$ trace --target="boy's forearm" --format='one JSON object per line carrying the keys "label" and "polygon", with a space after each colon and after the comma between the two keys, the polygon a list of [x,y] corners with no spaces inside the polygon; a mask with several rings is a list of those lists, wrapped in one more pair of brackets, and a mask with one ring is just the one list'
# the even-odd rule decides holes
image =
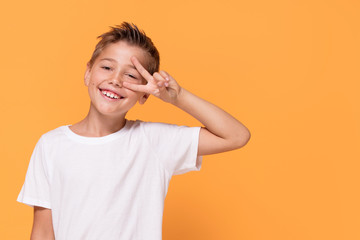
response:
{"label": "boy's forearm", "polygon": [[173,104],[191,115],[201,122],[210,132],[224,139],[229,141],[242,142],[246,143],[250,136],[250,131],[240,122],[228,113],[222,109],[211,103],[195,95],[183,88],[182,87],[176,101]]}
{"label": "boy's forearm", "polygon": [[30,240],[55,240],[54,236],[32,236],[31,234]]}
{"label": "boy's forearm", "polygon": [[48,232],[37,230],[35,231],[33,230],[30,237],[30,240],[55,240],[55,237],[53,232]]}

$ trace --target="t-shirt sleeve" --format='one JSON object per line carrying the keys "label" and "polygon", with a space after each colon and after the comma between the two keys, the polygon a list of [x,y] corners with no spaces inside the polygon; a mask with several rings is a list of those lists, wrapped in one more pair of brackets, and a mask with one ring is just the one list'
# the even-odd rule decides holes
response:
{"label": "t-shirt sleeve", "polygon": [[25,181],[18,196],[17,201],[23,203],[32,207],[39,206],[51,209],[50,195],[50,191],[48,173],[45,161],[43,138],[43,136],[41,136],[35,147],[31,156],[30,160],[26,174]]}
{"label": "t-shirt sleeve", "polygon": [[190,171],[200,171],[202,163],[202,156],[197,156],[198,151],[199,135],[201,127],[196,127],[180,126],[173,124],[150,122],[144,122],[143,124],[145,133],[150,142],[151,147],[161,162],[164,168],[172,175],[178,175],[186,173]]}

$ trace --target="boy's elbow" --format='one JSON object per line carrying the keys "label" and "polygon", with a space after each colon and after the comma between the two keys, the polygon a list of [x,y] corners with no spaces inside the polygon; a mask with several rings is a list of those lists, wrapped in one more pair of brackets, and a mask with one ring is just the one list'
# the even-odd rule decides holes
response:
{"label": "boy's elbow", "polygon": [[251,137],[251,135],[250,131],[247,130],[245,133],[238,134],[240,135],[238,136],[236,141],[235,142],[235,149],[238,149],[244,147],[249,141]]}

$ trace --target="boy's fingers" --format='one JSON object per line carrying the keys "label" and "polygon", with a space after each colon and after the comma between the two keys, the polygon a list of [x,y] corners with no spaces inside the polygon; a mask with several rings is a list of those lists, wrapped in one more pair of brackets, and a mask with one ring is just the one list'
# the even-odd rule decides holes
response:
{"label": "boy's fingers", "polygon": [[168,73],[163,70],[161,70],[160,73],[162,77],[168,81],[170,80],[170,77]]}
{"label": "boy's fingers", "polygon": [[165,84],[164,82],[165,87],[169,87],[170,75],[166,72],[162,70],[160,72],[161,76],[165,79]]}
{"label": "boy's fingers", "polygon": [[151,88],[150,88],[146,85],[140,85],[127,82],[123,82],[123,86],[133,91],[146,93],[155,95],[155,96],[159,97],[164,89],[163,87]]}
{"label": "boy's fingers", "polygon": [[131,59],[132,62],[138,71],[148,82],[152,82],[153,80],[152,76],[141,64],[135,56],[132,56]]}
{"label": "boy's fingers", "polygon": [[165,81],[164,77],[157,72],[156,71],[153,75],[154,79],[158,82],[160,81],[161,82]]}
{"label": "boy's fingers", "polygon": [[149,93],[147,88],[146,85],[143,85],[135,84],[124,81],[123,84],[123,86],[129,89],[134,91],[141,92]]}
{"label": "boy's fingers", "polygon": [[154,79],[157,81],[157,85],[160,89],[159,88],[160,92],[163,92],[166,88],[167,87],[168,87],[167,81],[165,79],[160,73],[156,72],[153,75]]}

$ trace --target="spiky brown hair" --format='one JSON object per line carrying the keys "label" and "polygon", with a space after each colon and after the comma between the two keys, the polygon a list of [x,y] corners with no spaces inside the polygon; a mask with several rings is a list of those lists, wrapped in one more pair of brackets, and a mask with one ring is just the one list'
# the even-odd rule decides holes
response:
{"label": "spiky brown hair", "polygon": [[96,59],[105,48],[110,44],[115,43],[120,41],[124,41],[133,46],[137,46],[149,53],[153,61],[149,61],[149,64],[146,68],[151,75],[155,72],[159,72],[160,58],[159,53],[157,49],[150,38],[146,35],[144,31],[138,29],[138,27],[132,23],[124,22],[120,25],[116,25],[115,27],[111,27],[111,30],[97,37],[101,39],[97,44],[91,58],[89,62],[91,69]]}

